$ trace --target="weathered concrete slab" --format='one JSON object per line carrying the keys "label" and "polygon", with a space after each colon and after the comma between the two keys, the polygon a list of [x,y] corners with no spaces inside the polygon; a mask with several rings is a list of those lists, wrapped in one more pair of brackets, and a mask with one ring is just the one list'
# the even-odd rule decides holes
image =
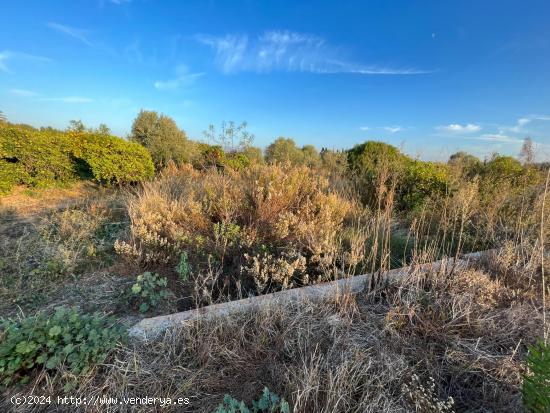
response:
{"label": "weathered concrete slab", "polygon": [[[305,300],[314,301],[335,298],[346,293],[357,294],[363,290],[374,274],[364,274],[329,282],[312,285],[239,300],[216,304],[192,310],[167,315],[144,319],[128,330],[131,337],[141,340],[152,340],[171,327],[200,319],[206,319],[214,317],[222,317],[253,310],[255,308],[276,305]],[[412,266],[395,269],[388,271],[383,274],[387,282],[393,282],[415,271],[437,271],[467,266],[470,262],[491,251],[483,251],[474,253],[466,254],[457,260],[451,259],[442,260],[417,266]]]}

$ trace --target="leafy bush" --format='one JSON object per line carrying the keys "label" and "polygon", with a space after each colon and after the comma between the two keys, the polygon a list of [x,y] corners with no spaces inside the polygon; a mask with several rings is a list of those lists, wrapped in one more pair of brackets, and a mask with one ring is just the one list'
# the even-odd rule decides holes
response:
{"label": "leafy bush", "polygon": [[137,276],[136,282],[131,286],[131,296],[134,302],[138,307],[140,312],[145,313],[152,309],[156,309],[162,302],[164,300],[170,296],[170,292],[167,288],[167,279],[156,274],[148,272],[145,272]]}
{"label": "leafy bush", "polygon": [[224,166],[228,167],[235,170],[241,170],[249,166],[251,162],[249,158],[245,154],[238,152],[234,152],[236,153],[231,153],[226,156],[225,164]]}
{"label": "leafy bush", "polygon": [[514,158],[509,156],[505,156],[495,155],[490,161],[485,164],[481,172],[482,180],[482,192],[491,198],[494,193],[501,191],[505,188],[509,189],[520,190],[524,189],[529,185],[537,182],[537,173],[531,168],[522,166],[520,162]]}
{"label": "leafy bush", "polygon": [[397,148],[382,142],[370,141],[354,146],[347,154],[348,165],[351,175],[356,179],[363,202],[368,205],[374,206],[383,201],[387,193],[388,189],[394,187],[402,177],[407,159]]}
{"label": "leafy bush", "polygon": [[351,173],[357,181],[362,198],[367,205],[376,206],[379,202],[383,202],[393,187],[398,196],[397,203],[399,208],[403,210],[417,209],[429,196],[445,194],[449,181],[447,167],[442,164],[414,160],[401,153],[397,148],[382,142],[369,141],[363,144],[358,145],[348,151],[348,165]]}
{"label": "leafy bush", "polygon": [[524,405],[527,411],[532,412],[550,412],[550,347],[540,340],[536,345],[530,347],[527,362],[529,373],[523,377],[523,387],[522,392]]}
{"label": "leafy bush", "polygon": [[51,129],[39,130],[24,127],[0,126],[0,191],[7,192],[17,183],[35,187],[42,187],[69,183],[79,178],[94,178],[101,183],[125,183],[142,181],[153,176],[154,171],[150,155],[142,146],[116,137],[103,134],[71,131],[66,133]]}
{"label": "leafy bush", "polygon": [[150,156],[145,148],[138,144],[126,141],[116,137],[97,134],[77,134],[75,137],[81,141],[79,150],[74,154],[89,165],[93,177],[99,182],[120,184],[138,182],[151,178],[154,174],[154,167]]}
{"label": "leafy bush", "polygon": [[8,162],[4,160],[0,159],[0,194],[7,193],[16,185],[22,183],[29,181],[28,177],[26,175],[24,170],[20,164],[13,162]]}
{"label": "leafy bush", "polygon": [[123,331],[113,325],[113,321],[96,314],[80,314],[77,310],[60,307],[51,317],[40,314],[17,321],[4,320],[0,323],[4,331],[0,335],[0,385],[7,386],[17,382],[26,382],[36,370],[43,368],[47,370],[66,369],[74,375],[85,374],[98,364],[103,362],[119,341],[124,339]]}
{"label": "leafy bush", "polygon": [[348,165],[352,170],[373,178],[381,167],[389,167],[400,170],[403,168],[406,157],[396,147],[382,142],[372,141],[368,141],[363,144],[357,145],[348,151]]}
{"label": "leafy bush", "polygon": [[400,208],[404,210],[410,210],[421,206],[428,197],[444,195],[449,185],[449,175],[446,165],[436,163],[414,160],[406,163],[404,176],[399,186],[399,192]]}
{"label": "leafy bush", "polygon": [[77,177],[75,165],[71,156],[73,143],[66,135],[57,133],[36,131],[21,128],[9,127],[0,127],[0,161],[13,163],[7,174],[2,173],[2,185],[7,187],[11,184],[18,183],[39,187],[52,185],[56,183],[65,183],[75,180]]}
{"label": "leafy bush", "polygon": [[252,408],[248,408],[244,401],[239,401],[229,395],[225,395],[224,398],[223,403],[219,405],[215,412],[216,413],[290,413],[290,408],[288,402],[287,402],[274,393],[272,393],[266,386],[260,399],[256,401],[252,401]]}

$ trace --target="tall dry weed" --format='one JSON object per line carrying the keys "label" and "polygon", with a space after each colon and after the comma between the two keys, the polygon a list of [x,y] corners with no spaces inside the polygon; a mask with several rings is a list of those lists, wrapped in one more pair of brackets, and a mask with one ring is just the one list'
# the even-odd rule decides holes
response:
{"label": "tall dry weed", "polygon": [[131,234],[128,240],[118,242],[116,247],[119,252],[143,266],[169,272],[182,253],[187,253],[196,277],[212,266],[222,273],[220,291],[229,286],[236,293],[258,293],[302,284],[332,276],[326,274],[342,256],[338,236],[343,229],[344,223],[356,206],[353,202],[340,196],[329,188],[328,180],[306,167],[292,167],[288,165],[254,165],[242,171],[220,171],[213,169],[198,171],[186,166],[177,170],[172,168],[156,181],[144,184],[143,188],[127,202],[131,223]]}

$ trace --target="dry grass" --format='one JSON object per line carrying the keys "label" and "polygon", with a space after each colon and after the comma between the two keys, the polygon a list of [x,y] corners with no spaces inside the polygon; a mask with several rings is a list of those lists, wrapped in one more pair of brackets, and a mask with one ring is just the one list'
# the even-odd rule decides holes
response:
{"label": "dry grass", "polygon": [[[188,409],[168,408],[162,411],[212,412],[226,393],[250,402],[265,386],[289,400],[294,412],[430,412],[445,411],[441,404],[452,397],[455,411],[482,412],[513,412],[521,410],[520,385],[526,347],[540,335],[542,318],[541,302],[527,289],[517,289],[499,276],[473,267],[452,273],[428,274],[414,273],[399,283],[380,291],[378,295],[342,296],[336,301],[293,304],[286,307],[261,308],[253,312],[207,322],[197,321],[169,331],[160,339],[146,346],[121,348],[112,362],[82,381],[78,394],[118,397],[188,397],[192,400]],[[34,383],[34,392],[59,393],[60,379],[43,376]],[[157,411],[158,407],[116,407],[99,411]]]}
{"label": "dry grass", "polygon": [[[96,191],[83,198],[45,205],[45,198],[41,198],[42,210],[31,215],[26,215],[31,210],[25,210],[19,215],[17,208],[4,209],[0,223],[0,315],[4,316],[16,313],[25,313],[32,312],[39,308],[52,307],[57,304],[67,302],[78,303],[77,297],[88,296],[81,300],[84,304],[94,302],[90,297],[99,295],[97,285],[104,285],[104,280],[114,279],[103,271],[113,263],[114,253],[113,245],[116,238],[121,236],[128,225],[128,220],[120,194],[110,191],[100,193]],[[82,195],[80,186],[73,191]],[[57,188],[53,193],[58,194]],[[70,291],[69,298],[66,291]]]}
{"label": "dry grass", "polygon": [[90,182],[79,182],[63,188],[31,189],[21,186],[14,188],[9,194],[0,196],[0,213],[7,211],[14,213],[21,217],[28,217],[38,213],[42,213],[48,209],[63,209],[70,205],[78,204],[87,199],[98,195],[102,190],[96,185]]}
{"label": "dry grass", "polygon": [[[377,190],[378,205],[372,209],[359,208],[349,184],[323,178],[310,169],[259,165],[240,172],[197,171],[189,167],[165,171],[164,175],[129,195],[87,199],[76,206],[37,215],[1,228],[0,259],[3,280],[13,284],[0,284],[1,311],[15,313],[18,303],[7,301],[13,294],[29,307],[50,309],[55,304],[75,304],[86,311],[95,306],[111,313],[118,293],[128,288],[129,280],[116,275],[150,268],[188,285],[198,306],[240,295],[263,293],[366,271],[380,270],[365,294],[319,303],[293,304],[283,308],[272,307],[209,322],[197,321],[167,332],[163,338],[144,346],[121,346],[110,362],[78,380],[81,387],[71,393],[82,396],[139,397],[191,397],[189,409],[168,408],[164,411],[212,412],[226,393],[249,402],[266,386],[289,401],[295,412],[450,412],[450,396],[455,412],[521,411],[520,386],[527,346],[541,336],[544,314],[542,272],[542,243],[550,232],[542,195],[541,187],[526,188],[524,192],[498,192],[498,203],[481,193],[478,181],[459,182],[449,195],[428,201],[424,208],[396,219],[392,181],[383,176]],[[483,259],[470,268],[436,274],[414,273],[394,286],[383,283],[384,270],[394,265],[393,239],[397,229],[403,233],[403,222],[411,223],[403,254],[412,263],[430,262],[444,255],[458,255],[462,249],[496,244],[503,247],[500,253]],[[11,388],[6,394],[63,394],[64,373],[40,373],[26,388]],[[175,279],[175,267],[183,252],[189,253],[191,276],[186,282]],[[118,406],[88,411],[159,411],[158,406]],[[125,257],[107,271],[103,258],[116,259],[112,250],[115,236],[117,251]],[[103,235],[103,228],[119,222],[125,223],[117,230]],[[3,402],[0,410],[29,411]],[[36,406],[34,411],[51,411],[55,408]],[[55,407],[60,411],[75,411],[74,407]],[[32,305],[34,295],[40,287],[39,300]],[[334,189],[334,182],[346,188]]]}
{"label": "dry grass", "polygon": [[128,200],[128,209],[131,220],[131,237],[116,244],[117,249],[129,262],[168,276],[176,277],[174,269],[183,252],[187,254],[192,270],[191,284],[202,283],[208,273],[216,274],[214,278],[209,278],[211,289],[223,296],[236,296],[261,293],[305,284],[330,278],[335,264],[342,255],[338,238],[347,219],[357,205],[332,191],[327,180],[309,168],[284,165],[255,165],[241,172],[229,171],[222,173],[215,170],[197,171],[189,167],[165,171],[165,175],[154,182],[145,184],[142,190]]}

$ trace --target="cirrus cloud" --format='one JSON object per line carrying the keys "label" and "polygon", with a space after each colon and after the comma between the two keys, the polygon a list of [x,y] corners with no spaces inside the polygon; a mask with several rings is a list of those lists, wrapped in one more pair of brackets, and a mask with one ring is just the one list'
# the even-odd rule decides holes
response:
{"label": "cirrus cloud", "polygon": [[68,96],[64,97],[44,97],[37,100],[51,102],[74,103],[90,103],[94,101],[93,99],[85,97],[77,96]]}
{"label": "cirrus cloud", "polygon": [[537,121],[550,121],[550,115],[542,115],[532,114],[518,119],[517,118],[516,125],[512,126],[503,126],[502,129],[506,131],[514,132],[515,133],[519,133],[524,132],[525,128],[527,125]]}
{"label": "cirrus cloud", "polygon": [[503,143],[521,143],[525,140],[522,139],[510,136],[500,133],[490,133],[475,137],[472,139],[483,141]]}
{"label": "cirrus cloud", "polygon": [[90,47],[94,46],[92,42],[88,38],[88,31],[83,29],[76,28],[55,22],[47,22],[46,26],[58,32],[66,35],[73,38]]}
{"label": "cirrus cloud", "polygon": [[39,62],[51,62],[52,60],[46,57],[34,55],[27,53],[16,51],[8,50],[4,50],[0,52],[0,71],[8,73],[12,73],[8,65],[8,62],[14,60],[25,60]]}
{"label": "cirrus cloud", "polygon": [[40,95],[36,92],[30,90],[22,89],[18,89],[14,88],[16,89],[11,89],[10,92],[13,95],[23,97],[32,97]]}
{"label": "cirrus cloud", "polygon": [[379,64],[363,64],[353,62],[342,56],[341,48],[330,45],[322,38],[314,35],[287,31],[267,31],[259,36],[250,38],[248,35],[230,34],[223,36],[215,36],[199,34],[194,37],[200,43],[208,46],[215,51],[215,63],[224,74],[243,72],[267,73],[272,71],[303,72],[326,74],[344,73],[370,75],[408,75],[423,74],[433,72],[410,67],[391,67]]}
{"label": "cirrus cloud", "polygon": [[205,72],[190,73],[188,68],[184,65],[178,65],[175,70],[176,74],[173,78],[165,80],[158,80],[154,82],[154,86],[157,90],[162,91],[174,91],[184,87],[187,87],[192,85],[201,77],[205,75]]}

